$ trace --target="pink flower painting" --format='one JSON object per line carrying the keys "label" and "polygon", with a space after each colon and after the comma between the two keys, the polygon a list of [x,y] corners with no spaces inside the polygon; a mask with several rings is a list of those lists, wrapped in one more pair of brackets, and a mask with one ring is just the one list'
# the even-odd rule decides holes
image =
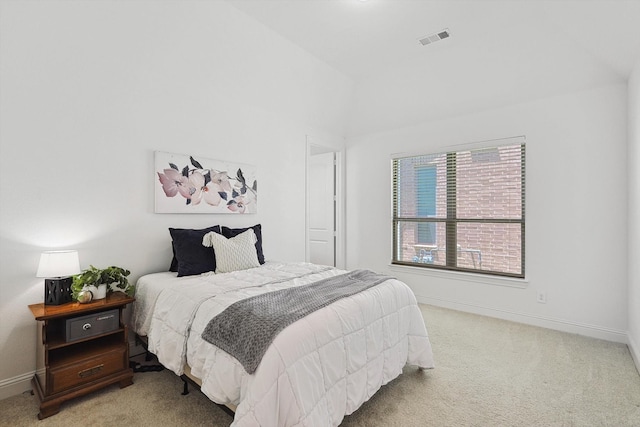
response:
{"label": "pink flower painting", "polygon": [[197,160],[192,156],[159,152],[155,153],[156,174],[158,179],[155,194],[155,212],[160,213],[257,213],[257,181],[254,167],[248,165],[232,164],[224,161],[201,159]]}

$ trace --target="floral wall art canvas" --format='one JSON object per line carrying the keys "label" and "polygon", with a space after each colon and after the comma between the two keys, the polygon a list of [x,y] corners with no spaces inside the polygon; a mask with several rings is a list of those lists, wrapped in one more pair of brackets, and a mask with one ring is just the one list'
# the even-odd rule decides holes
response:
{"label": "floral wall art canvas", "polygon": [[178,154],[155,151],[155,213],[257,213],[257,189],[256,168],[249,165]]}

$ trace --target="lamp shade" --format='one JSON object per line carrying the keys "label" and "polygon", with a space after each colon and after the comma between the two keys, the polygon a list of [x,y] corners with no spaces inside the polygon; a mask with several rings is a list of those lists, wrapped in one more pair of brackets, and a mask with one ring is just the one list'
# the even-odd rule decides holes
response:
{"label": "lamp shade", "polygon": [[79,264],[79,258],[77,250],[66,250],[64,251],[50,251],[42,252],[37,271],[36,277],[46,278],[61,277],[65,277],[77,274],[81,272]]}

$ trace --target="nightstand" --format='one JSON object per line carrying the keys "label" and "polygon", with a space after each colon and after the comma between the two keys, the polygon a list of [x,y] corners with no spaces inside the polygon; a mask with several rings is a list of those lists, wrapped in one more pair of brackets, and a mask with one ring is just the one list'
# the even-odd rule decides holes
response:
{"label": "nightstand", "polygon": [[56,306],[40,304],[28,305],[38,323],[38,346],[36,374],[32,380],[33,391],[38,396],[40,403],[39,419],[46,418],[59,412],[60,404],[66,401],[118,382],[121,388],[132,384],[133,372],[129,365],[129,351],[127,333],[127,327],[124,323],[122,313],[126,305],[135,300],[121,292],[113,292],[103,299],[85,304],[74,302]]}

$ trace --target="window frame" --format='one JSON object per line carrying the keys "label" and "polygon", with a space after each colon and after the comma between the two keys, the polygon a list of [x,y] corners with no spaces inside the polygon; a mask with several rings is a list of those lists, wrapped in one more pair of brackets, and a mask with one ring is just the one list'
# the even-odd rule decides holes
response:
{"label": "window frame", "polygon": [[[453,147],[442,151],[417,154],[402,154],[392,155],[391,161],[392,211],[392,265],[407,266],[428,269],[453,271],[519,279],[525,279],[526,265],[525,261],[526,223],[526,139],[522,136],[500,140],[485,141],[484,143]],[[456,198],[457,167],[456,160],[457,153],[482,149],[496,148],[520,145],[520,189],[521,213],[520,218],[457,218],[456,208],[458,204]],[[446,211],[446,218],[423,218],[402,216],[398,215],[399,204],[398,177],[398,161],[403,159],[446,154]],[[492,224],[520,224],[520,273],[516,273],[478,268],[461,267],[457,265],[458,261],[457,233],[458,225],[467,223]],[[445,265],[405,261],[398,259],[401,253],[400,226],[403,222],[414,223],[445,223]]]}

